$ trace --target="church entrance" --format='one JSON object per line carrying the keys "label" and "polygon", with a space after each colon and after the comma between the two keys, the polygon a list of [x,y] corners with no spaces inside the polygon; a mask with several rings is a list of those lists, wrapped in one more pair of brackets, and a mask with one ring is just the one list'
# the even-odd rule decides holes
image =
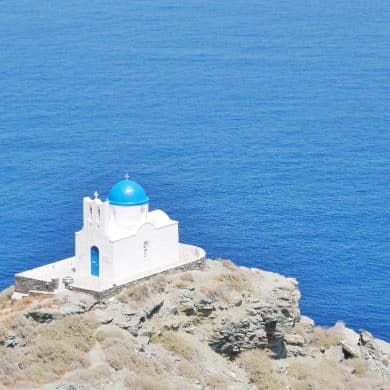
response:
{"label": "church entrance", "polygon": [[99,250],[96,246],[92,246],[94,247],[91,247],[91,252],[90,256],[91,262],[91,275],[94,276],[99,276]]}

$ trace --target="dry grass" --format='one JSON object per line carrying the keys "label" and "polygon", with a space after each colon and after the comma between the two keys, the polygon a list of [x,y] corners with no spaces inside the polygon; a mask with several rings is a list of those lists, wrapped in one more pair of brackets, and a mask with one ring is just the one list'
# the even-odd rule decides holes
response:
{"label": "dry grass", "polygon": [[123,303],[142,303],[153,295],[162,293],[166,290],[168,283],[168,279],[164,274],[160,274],[155,276],[144,282],[136,282],[132,285],[121,292],[117,297],[118,300]]}
{"label": "dry grass", "polygon": [[353,359],[348,359],[347,364],[353,368],[353,374],[360,376],[362,376],[367,373],[367,368],[363,360],[358,358],[351,358]]}
{"label": "dry grass", "polygon": [[233,261],[226,259],[217,258],[216,261],[218,261],[222,263],[222,265],[230,271],[235,272],[237,271],[237,267],[234,263]]}
{"label": "dry grass", "polygon": [[166,289],[168,284],[168,280],[167,276],[163,274],[159,274],[148,280],[147,284],[152,295],[153,294],[158,294],[163,293]]}
{"label": "dry grass", "polygon": [[302,380],[306,379],[311,376],[311,372],[314,368],[305,361],[301,360],[298,361],[295,361],[291,363],[288,369],[288,375],[298,380]]}
{"label": "dry grass", "polygon": [[149,298],[150,294],[149,288],[144,284],[135,283],[135,284],[127,288],[120,293],[117,297],[120,302],[124,303],[135,302],[139,302],[143,301],[147,298]]}
{"label": "dry grass", "polygon": [[229,287],[229,286],[222,284],[207,284],[202,286],[201,285],[200,292],[203,294],[208,298],[213,301],[215,301],[230,302],[231,296],[231,291]]}
{"label": "dry grass", "polygon": [[64,373],[69,370],[84,366],[88,363],[84,353],[66,339],[62,340],[51,340],[40,337],[34,345],[30,347],[29,352],[22,360],[20,363],[24,376],[37,383],[43,383],[50,382],[58,378]]}
{"label": "dry grass", "polygon": [[124,368],[133,368],[134,365],[137,365],[136,361],[137,359],[137,353],[134,345],[127,340],[123,340],[113,339],[108,338],[102,342],[103,352],[104,350],[106,361],[116,370],[120,370]]}
{"label": "dry grass", "polygon": [[0,309],[2,309],[10,305],[11,303],[11,297],[14,291],[14,286],[11,286],[0,292]]}
{"label": "dry grass", "polygon": [[[291,364],[287,371],[288,376],[290,377],[289,383],[293,383],[293,388],[297,390],[326,390],[330,389],[339,390],[353,389],[366,390],[377,388],[382,388],[377,386],[383,385],[383,379],[377,374],[368,374],[363,367],[364,363],[358,359],[352,359],[348,361],[348,365],[325,359],[320,360],[306,359],[298,359]],[[356,365],[357,370],[354,375],[350,373],[351,361],[352,365]],[[360,375],[365,374],[364,377]]]}
{"label": "dry grass", "polygon": [[94,334],[99,325],[99,322],[91,316],[87,314],[82,316],[78,315],[72,315],[56,321],[54,321],[50,324],[46,325],[41,325],[39,328],[39,337],[49,340],[67,340],[68,344],[72,344],[79,350],[85,352],[90,350],[95,344],[96,340]]}
{"label": "dry grass", "polygon": [[285,385],[275,371],[273,367],[272,360],[268,357],[264,351],[256,349],[243,352],[239,356],[234,362],[245,371],[246,371],[251,381],[258,389],[265,390],[277,390],[285,388]]}
{"label": "dry grass", "polygon": [[28,350],[25,356],[20,360],[20,366],[24,377],[38,383],[46,383],[56,379],[69,370],[85,366],[87,363],[86,353],[95,345],[94,331],[100,325],[97,321],[87,315],[81,316],[73,315],[53,322],[49,324],[43,324],[35,327],[34,337],[30,337],[28,345]]}
{"label": "dry grass", "polygon": [[47,295],[40,295],[38,296],[28,296],[18,300],[12,300],[12,303],[11,303],[13,310],[21,311],[24,310],[32,305],[36,306],[39,302],[47,299]]}
{"label": "dry grass", "polygon": [[192,360],[200,354],[198,343],[194,338],[194,337],[184,332],[180,331],[174,332],[176,331],[164,331],[160,336],[153,335],[150,341],[161,345],[166,349],[188,360]]}
{"label": "dry grass", "polygon": [[318,327],[314,329],[314,341],[316,344],[325,348],[329,348],[333,346],[339,345],[342,339],[342,336],[333,328],[326,328]]}
{"label": "dry grass", "polygon": [[4,343],[5,339],[8,334],[8,330],[0,323],[0,346],[5,344]]}
{"label": "dry grass", "polygon": [[247,291],[252,289],[251,281],[247,277],[244,271],[238,271],[237,268],[235,272],[227,272],[221,273],[215,276],[214,280],[218,283],[222,283],[229,288],[237,292],[242,292]]}
{"label": "dry grass", "polygon": [[[163,347],[164,349],[173,353],[181,359],[175,365],[175,371],[178,376],[184,378],[187,383],[193,383],[201,381],[205,389],[229,389],[229,381],[225,374],[217,372],[212,373],[205,371],[209,369],[206,362],[207,350],[203,350],[204,345],[192,335],[181,331],[165,331],[159,336],[152,336],[150,341]],[[177,389],[183,389],[182,385]]]}
{"label": "dry grass", "polygon": [[23,356],[21,352],[18,351],[13,348],[0,347],[0,385],[7,387],[5,388],[10,388],[16,381],[20,375],[20,371],[18,363],[19,363]]}
{"label": "dry grass", "polygon": [[197,380],[202,376],[201,369],[199,364],[194,364],[194,362],[189,360],[183,359],[181,359],[176,365],[176,369],[178,374],[187,379],[192,381]]}
{"label": "dry grass", "polygon": [[314,337],[313,334],[309,334],[306,327],[300,323],[296,323],[294,327],[294,331],[299,335],[304,338],[304,340],[307,342],[312,342]]}
{"label": "dry grass", "polygon": [[37,333],[37,327],[35,323],[31,320],[26,318],[23,314],[19,313],[15,313],[12,315],[7,317],[4,323],[6,327],[12,330],[15,334],[19,336],[23,339],[25,343],[29,344],[36,337]]}
{"label": "dry grass", "polygon": [[205,280],[200,287],[200,291],[209,299],[214,300],[221,301],[228,304],[233,303],[233,297],[237,297],[238,293],[241,296],[243,292],[253,290],[252,282],[248,278],[245,272],[236,268],[235,272],[228,271],[219,273],[209,280]]}
{"label": "dry grass", "polygon": [[46,294],[40,294],[39,296],[35,296],[34,299],[35,304],[33,305],[34,309],[49,308],[57,307],[63,305],[67,299],[69,299],[66,295],[63,299],[63,302],[59,302],[57,298],[55,296],[51,296]]}
{"label": "dry grass", "polygon": [[193,276],[190,271],[180,273],[172,277],[172,286],[173,288],[182,289],[187,288],[190,284],[194,282]]}
{"label": "dry grass", "polygon": [[96,366],[78,369],[71,373],[67,377],[67,382],[73,383],[79,386],[80,384],[84,384],[88,386],[88,389],[92,387],[94,382],[103,381],[109,381],[112,372],[111,368],[107,365],[100,364]]}
{"label": "dry grass", "polygon": [[3,318],[2,320],[3,322],[9,317],[13,317],[19,312],[21,312],[33,305],[38,307],[41,306],[48,306],[52,303],[53,298],[46,295],[30,296],[30,295],[17,300],[11,298],[14,291],[14,286],[8,288],[0,293],[0,313]]}
{"label": "dry grass", "polygon": [[160,390],[173,389],[172,385],[164,378],[158,378],[148,377],[141,375],[137,375],[134,373],[130,373],[125,377],[124,382],[126,389],[137,390]]}
{"label": "dry grass", "polygon": [[109,327],[102,326],[96,331],[95,336],[96,340],[101,343],[108,339],[115,339],[122,340],[124,339],[124,335],[122,330],[116,327],[109,326]]}
{"label": "dry grass", "polygon": [[152,359],[142,354],[137,351],[134,344],[131,339],[122,340],[114,339],[107,339],[102,344],[103,349],[107,363],[116,370],[128,369],[130,371],[135,372],[142,377],[149,378],[157,378],[162,377],[166,369],[160,362],[155,359]]}
{"label": "dry grass", "polygon": [[124,385],[126,390],[193,390],[195,386],[187,384],[183,379],[175,378],[169,378],[169,374],[165,374],[165,376],[161,377],[146,377],[141,374],[132,372],[125,376],[124,381]]}
{"label": "dry grass", "polygon": [[341,378],[337,363],[325,360],[319,362],[310,362],[303,360],[298,360],[293,362],[288,369],[288,375],[296,380],[295,388],[301,390],[306,390],[315,389],[322,390],[329,389],[340,390],[345,387],[341,383]]}
{"label": "dry grass", "polygon": [[229,383],[226,379],[219,374],[217,373],[209,373],[205,376],[204,380],[206,387],[206,389],[228,389],[230,384]]}

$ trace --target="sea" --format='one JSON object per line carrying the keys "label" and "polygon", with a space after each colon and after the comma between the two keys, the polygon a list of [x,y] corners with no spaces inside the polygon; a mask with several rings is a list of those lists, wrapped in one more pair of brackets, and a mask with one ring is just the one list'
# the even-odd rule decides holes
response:
{"label": "sea", "polygon": [[160,208],[179,221],[181,241],[204,247],[210,258],[226,258],[246,267],[255,267],[297,278],[302,295],[301,311],[322,326],[330,326],[339,320],[358,331],[361,327],[390,342],[390,2],[386,0],[291,1],[217,0],[48,1],[4,0],[0,2],[0,234],[0,289],[9,286],[18,272],[73,255],[75,231],[81,228],[82,197],[98,191],[103,199],[126,172],[146,189],[152,208]]}

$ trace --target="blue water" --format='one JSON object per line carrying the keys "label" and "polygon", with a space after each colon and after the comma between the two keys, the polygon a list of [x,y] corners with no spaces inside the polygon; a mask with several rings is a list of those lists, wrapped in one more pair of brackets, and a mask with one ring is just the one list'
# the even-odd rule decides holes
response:
{"label": "blue water", "polygon": [[153,208],[161,208],[180,221],[182,241],[195,243],[207,249],[209,256],[230,258],[239,263],[298,277],[302,293],[301,310],[321,324],[329,325],[342,318],[351,328],[365,328],[390,341],[390,191],[389,187],[390,115],[390,1],[234,1],[154,0],[66,2],[6,0],[1,2],[0,21],[0,204],[0,289],[12,283],[14,273],[73,254],[73,232],[81,227],[81,198],[97,189],[103,196],[126,171],[147,190]]}

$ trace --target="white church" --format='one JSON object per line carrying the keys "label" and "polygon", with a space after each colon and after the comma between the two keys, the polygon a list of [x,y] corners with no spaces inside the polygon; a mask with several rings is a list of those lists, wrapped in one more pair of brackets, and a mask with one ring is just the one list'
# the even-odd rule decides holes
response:
{"label": "white church", "polygon": [[113,185],[106,200],[101,199],[96,191],[93,198],[83,197],[83,228],[75,234],[75,256],[38,267],[15,275],[15,291],[21,295],[42,292],[57,293],[67,288],[88,292],[100,297],[112,296],[120,288],[137,280],[146,278],[161,272],[172,272],[187,269],[204,267],[205,253],[203,249],[195,246],[179,243],[179,232],[178,221],[173,220],[162,210],[149,210],[149,199],[142,186],[126,177]]}

